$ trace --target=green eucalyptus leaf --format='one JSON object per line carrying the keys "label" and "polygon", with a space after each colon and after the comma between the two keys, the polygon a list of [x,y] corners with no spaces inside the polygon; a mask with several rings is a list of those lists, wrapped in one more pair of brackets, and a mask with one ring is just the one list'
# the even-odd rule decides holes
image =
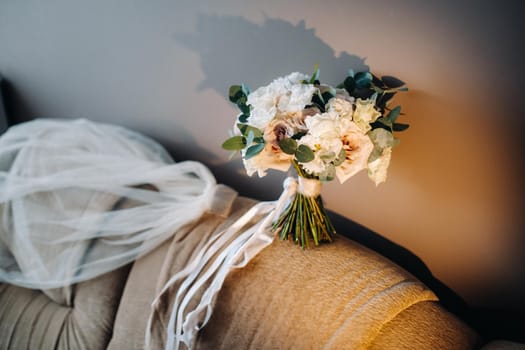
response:
{"label": "green eucalyptus leaf", "polygon": [[292,155],[297,151],[297,141],[292,138],[286,138],[278,142],[279,146],[284,153]]}
{"label": "green eucalyptus leaf", "polygon": [[225,141],[222,145],[222,149],[233,151],[237,151],[243,149],[246,145],[246,141],[244,137],[240,136],[233,136]]}
{"label": "green eucalyptus leaf", "polygon": [[394,97],[395,93],[388,93],[384,92],[386,93],[380,95],[377,100],[376,103],[376,104],[379,108],[384,109],[388,101]]}
{"label": "green eucalyptus leaf", "polygon": [[353,69],[349,69],[348,72],[348,76],[353,78],[355,75],[355,73]]}
{"label": "green eucalyptus leaf", "polygon": [[356,83],[353,77],[354,76],[348,76],[344,81],[343,86],[344,84],[344,87],[349,94],[352,94],[356,87]]}
{"label": "green eucalyptus leaf", "polygon": [[295,153],[295,156],[298,161],[302,163],[306,163],[312,161],[315,157],[314,152],[307,146],[303,144],[299,145]]}
{"label": "green eucalyptus leaf", "polygon": [[368,163],[372,162],[381,157],[383,150],[383,148],[381,147],[375,146],[370,154],[368,159]]}
{"label": "green eucalyptus leaf", "polygon": [[241,87],[242,92],[246,95],[244,96],[248,96],[250,94],[250,90],[248,86],[244,84],[242,84]]}
{"label": "green eucalyptus leaf", "polygon": [[248,120],[249,116],[243,113],[238,117],[238,120],[242,123],[246,123]]}
{"label": "green eucalyptus leaf", "polygon": [[334,165],[332,164],[327,164],[325,170],[322,174],[319,175],[319,179],[322,181],[327,181],[325,182],[332,181],[335,177],[336,173],[336,169]]}
{"label": "green eucalyptus leaf", "polygon": [[245,95],[242,90],[242,86],[240,85],[232,85],[229,89],[229,99],[231,102],[236,103],[238,102],[240,98],[245,97]]}
{"label": "green eucalyptus leaf", "polygon": [[322,96],[318,93],[317,93],[312,96],[312,103],[317,106],[320,110],[321,112],[325,112],[325,106],[326,102],[323,100]]}
{"label": "green eucalyptus leaf", "polygon": [[409,124],[398,123],[394,123],[393,126],[393,131],[400,132],[408,129],[409,128]]}
{"label": "green eucalyptus leaf", "polygon": [[262,144],[256,144],[247,148],[244,159],[245,158],[247,160],[255,156],[261,152],[264,148],[265,147],[264,143],[260,143]]}
{"label": "green eucalyptus leaf", "polygon": [[403,88],[398,88],[397,91],[401,91],[404,92],[409,91],[409,88],[407,87],[401,87]]}
{"label": "green eucalyptus leaf", "polygon": [[242,134],[247,137],[250,131],[254,133],[253,134],[254,138],[263,137],[263,135],[262,131],[257,128],[254,127],[246,124],[242,124],[238,123],[237,126]]}
{"label": "green eucalyptus leaf", "polygon": [[304,131],[296,133],[292,137],[292,139],[297,140],[301,139],[301,138],[307,134],[308,133]]}
{"label": "green eucalyptus leaf", "polygon": [[322,99],[327,102],[334,97],[335,97],[335,90],[333,93],[329,91],[325,91],[327,92],[322,93]]}
{"label": "green eucalyptus leaf", "polygon": [[385,87],[384,84],[381,79],[376,76],[377,75],[372,74],[372,85],[377,87],[381,87],[383,89]]}
{"label": "green eucalyptus leaf", "polygon": [[247,116],[247,119],[250,115],[250,107],[247,105],[243,103],[239,103],[241,104],[237,104],[238,107],[243,114]]}
{"label": "green eucalyptus leaf", "polygon": [[395,77],[391,76],[382,76],[381,79],[382,81],[387,87],[392,88],[397,88],[401,87],[406,84],[401,80]]}
{"label": "green eucalyptus leaf", "polygon": [[381,124],[387,128],[389,130],[387,131],[392,131],[393,124],[389,119],[385,117],[380,117],[382,118],[377,119],[377,122]]}
{"label": "green eucalyptus leaf", "polygon": [[356,88],[361,89],[370,87],[373,78],[371,73],[369,72],[360,72],[355,75],[355,78]]}
{"label": "green eucalyptus leaf", "polygon": [[401,111],[401,106],[396,106],[396,107],[392,109],[389,113],[386,118],[392,123],[395,123]]}
{"label": "green eucalyptus leaf", "polygon": [[337,157],[334,162],[334,166],[338,166],[342,164],[346,159],[346,152],[344,148],[341,148],[341,152],[340,150],[338,157]]}

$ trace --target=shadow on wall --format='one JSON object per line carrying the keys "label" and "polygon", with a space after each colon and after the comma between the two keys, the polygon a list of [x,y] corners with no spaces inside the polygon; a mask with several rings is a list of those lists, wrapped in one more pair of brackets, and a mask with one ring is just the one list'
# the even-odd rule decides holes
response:
{"label": "shadow on wall", "polygon": [[[280,19],[266,18],[262,24],[253,23],[242,17],[201,14],[197,18],[195,31],[188,33],[177,33],[174,40],[199,55],[201,67],[205,77],[198,85],[198,90],[211,89],[227,100],[228,96],[228,86],[236,84],[245,83],[252,89],[265,85],[275,78],[297,71],[308,74],[313,71],[315,64],[319,64],[321,68],[321,80],[330,84],[340,83],[341,73],[352,69],[356,71],[365,71],[369,69],[363,58],[343,52],[338,55],[329,45],[316,35],[314,29],[307,29],[304,21],[294,24]],[[281,173],[271,172],[264,178],[256,180],[247,177],[240,161],[225,163],[224,159],[218,159],[204,150],[205,159],[199,159],[210,167],[219,181],[234,187],[242,194],[264,200],[273,200],[279,196],[282,187],[274,185],[282,182],[285,176]],[[189,158],[196,153],[194,149],[185,150],[186,145],[176,145],[176,157],[185,159],[187,154]],[[258,184],[257,188],[269,189],[262,194],[253,187],[254,180]]]}
{"label": "shadow on wall", "polygon": [[199,54],[202,68],[206,78],[199,83],[199,89],[213,89],[222,96],[227,97],[227,87],[232,84],[246,83],[253,88],[269,83],[269,80],[296,71],[309,74],[317,62],[321,65],[323,81],[339,82],[342,73],[351,68],[355,71],[369,70],[363,58],[344,52],[337,56],[334,50],[316,35],[314,29],[307,29],[303,20],[296,25],[280,19],[267,18],[262,24],[257,24],[237,16],[221,16],[200,14],[197,20],[196,33],[176,34],[176,40],[186,47]]}

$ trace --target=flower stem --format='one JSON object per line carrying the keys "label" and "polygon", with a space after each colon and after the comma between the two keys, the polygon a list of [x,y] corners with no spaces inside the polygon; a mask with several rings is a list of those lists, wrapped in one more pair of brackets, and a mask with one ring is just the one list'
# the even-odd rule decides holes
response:
{"label": "flower stem", "polygon": [[316,247],[322,242],[330,242],[336,231],[328,216],[323,204],[321,196],[309,197],[301,193],[297,193],[292,201],[280,216],[273,224],[272,230],[278,233],[282,240],[290,239],[295,243],[300,244],[302,248],[308,248],[311,239]]}

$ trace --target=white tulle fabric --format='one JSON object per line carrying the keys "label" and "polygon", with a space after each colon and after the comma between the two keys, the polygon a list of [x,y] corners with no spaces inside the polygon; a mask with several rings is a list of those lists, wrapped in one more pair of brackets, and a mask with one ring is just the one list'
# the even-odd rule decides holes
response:
{"label": "white tulle fabric", "polygon": [[[120,127],[81,120],[68,121],[40,119],[13,127],[0,137],[0,281],[35,289],[59,288],[90,279],[120,267],[147,253],[172,236],[183,226],[196,221],[206,212],[228,207],[235,197],[234,191],[216,183],[214,177],[204,165],[196,162],[175,163],[161,146],[147,137]],[[191,347],[198,332],[210,319],[215,299],[229,271],[245,266],[255,255],[272,242],[274,236],[269,232],[272,221],[290,201],[298,187],[296,180],[288,179],[285,183],[285,190],[279,201],[260,203],[253,207],[232,226],[214,236],[185,268],[170,279],[161,294],[175,283],[180,283],[168,327],[166,349],[177,349],[183,344]],[[119,206],[124,200],[134,202],[133,206]],[[196,293],[203,285],[207,286],[204,293]],[[152,186],[157,190],[145,189],[144,185]]]}
{"label": "white tulle fabric", "polygon": [[[37,120],[13,127],[0,138],[0,203],[1,209],[0,280],[29,288],[44,289],[61,287],[89,279],[120,267],[153,249],[183,226],[199,218],[211,206],[217,187],[214,177],[206,167],[196,162],[183,162],[175,164],[165,150],[152,140],[124,128],[79,120],[73,121]],[[114,209],[124,199],[135,201],[139,205],[126,209]],[[159,191],[144,190],[136,186],[151,184]]]}

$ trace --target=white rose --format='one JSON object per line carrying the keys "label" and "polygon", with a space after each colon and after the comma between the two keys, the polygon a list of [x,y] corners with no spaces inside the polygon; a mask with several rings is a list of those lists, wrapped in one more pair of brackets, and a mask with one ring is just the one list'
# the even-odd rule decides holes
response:
{"label": "white rose", "polygon": [[375,101],[370,99],[364,100],[358,98],[356,102],[356,108],[353,114],[353,121],[359,126],[363,133],[367,133],[371,128],[370,124],[378,119],[381,115],[381,113],[375,109]]}
{"label": "white rose", "polygon": [[387,174],[387,170],[389,166],[391,158],[391,153],[392,149],[391,147],[387,147],[383,149],[381,156],[376,159],[368,164],[368,175],[371,180],[377,185],[381,183],[386,181]]}
{"label": "white rose", "polygon": [[352,119],[353,109],[353,104],[350,102],[346,100],[337,98],[331,98],[327,104],[328,110],[331,111],[335,112],[340,116],[344,118]]}

